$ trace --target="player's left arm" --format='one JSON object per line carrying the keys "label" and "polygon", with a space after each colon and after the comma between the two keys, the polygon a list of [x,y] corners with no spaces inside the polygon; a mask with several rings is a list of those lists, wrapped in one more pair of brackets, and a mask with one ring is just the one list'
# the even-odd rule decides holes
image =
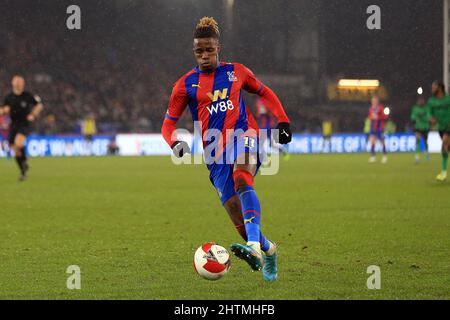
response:
{"label": "player's left arm", "polygon": [[258,79],[256,77],[251,70],[242,65],[238,65],[242,70],[243,76],[245,77],[243,80],[243,89],[251,93],[257,94],[261,98],[261,102],[265,104],[270,112],[277,118],[278,123],[277,128],[279,131],[278,139],[279,143],[284,144],[291,142],[292,138],[292,133],[290,127],[290,121],[280,101],[274,92],[267,86],[266,86]]}
{"label": "player's left arm", "polygon": [[35,120],[39,115],[42,111],[44,107],[41,99],[39,96],[34,96],[32,99],[32,104],[33,102],[34,106],[31,112],[28,114],[27,119],[27,120],[31,122]]}
{"label": "player's left arm", "polygon": [[417,115],[416,110],[414,107],[411,112],[410,119],[413,123],[415,123],[417,119]]}

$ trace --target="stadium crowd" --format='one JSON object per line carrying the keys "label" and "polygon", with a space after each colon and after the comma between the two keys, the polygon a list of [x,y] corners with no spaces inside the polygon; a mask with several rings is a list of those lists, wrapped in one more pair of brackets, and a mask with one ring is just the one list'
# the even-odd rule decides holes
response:
{"label": "stadium crowd", "polygon": [[[41,133],[49,134],[60,133],[76,133],[80,131],[80,124],[85,117],[94,113],[100,133],[133,132],[158,132],[168,101],[174,79],[171,79],[166,71],[170,66],[162,59],[158,61],[150,60],[138,55],[132,55],[123,52],[118,48],[91,39],[88,44],[86,38],[68,42],[63,39],[55,41],[53,37],[41,38],[37,46],[33,41],[34,35],[29,34],[29,38],[13,33],[0,32],[0,54],[2,61],[8,61],[4,68],[0,69],[0,95],[4,96],[10,89],[11,76],[17,73],[23,74],[27,82],[27,89],[41,97],[46,107],[41,120],[36,123],[36,130]],[[298,130],[309,132],[320,131],[321,121],[320,113],[311,111],[302,114],[303,121],[299,121]],[[189,129],[190,121],[185,121],[181,124]],[[299,113],[301,109],[291,110],[294,114]],[[298,117],[294,117],[292,121],[297,122]],[[189,119],[187,114],[184,119]]]}
{"label": "stadium crowd", "polygon": [[[40,24],[36,16],[28,16],[23,27],[12,30],[7,27],[14,19],[12,8],[10,14],[0,21],[0,57],[2,64],[0,71],[0,95],[2,99],[10,90],[11,77],[15,74],[22,74],[27,82],[27,90],[41,97],[45,107],[43,114],[35,126],[36,132],[46,134],[64,133],[62,134],[80,133],[83,121],[92,114],[95,118],[98,132],[112,134],[123,132],[159,132],[174,81],[186,71],[186,66],[192,66],[194,61],[188,49],[176,62],[171,56],[160,54],[172,46],[161,39],[151,45],[142,41],[143,35],[129,36],[134,30],[118,31],[102,29],[100,24],[96,24],[96,29],[88,32],[72,33],[61,27],[47,26]],[[324,116],[330,117],[328,106],[305,106],[302,102],[301,95],[283,92],[282,86],[274,89],[282,101],[287,112],[291,115],[292,127],[297,132],[320,133]],[[366,108],[360,114],[361,123],[352,122],[345,113],[333,115],[333,128],[342,131],[362,131]],[[186,111],[180,123],[181,127],[192,129],[190,115]],[[247,105],[255,112],[255,98],[248,98]],[[191,40],[187,39],[184,43],[175,45],[188,48]],[[255,72],[262,68],[255,63]]]}
{"label": "stadium crowd", "polygon": [[10,79],[13,74],[20,73],[24,75],[27,81],[27,89],[41,97],[46,107],[42,120],[38,122],[38,131],[45,133],[71,133],[79,131],[79,122],[89,114],[94,113],[101,132],[137,132],[158,130],[162,113],[170,92],[170,81],[160,69],[155,67],[161,64],[153,60],[151,65],[135,56],[125,55],[116,48],[97,42],[93,39],[86,43],[86,39],[67,42],[62,39],[55,41],[53,37],[40,38],[37,45],[33,34],[21,34],[0,32],[0,54],[2,61],[8,62],[0,71],[0,93],[3,97],[10,89]]}

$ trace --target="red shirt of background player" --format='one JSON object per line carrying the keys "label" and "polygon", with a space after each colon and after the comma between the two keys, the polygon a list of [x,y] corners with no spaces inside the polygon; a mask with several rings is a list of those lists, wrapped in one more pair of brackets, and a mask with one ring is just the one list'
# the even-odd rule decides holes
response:
{"label": "red shirt of background player", "polygon": [[385,123],[388,118],[388,116],[385,112],[385,108],[382,104],[378,104],[370,107],[368,117],[371,121],[371,131],[379,131],[384,130]]}

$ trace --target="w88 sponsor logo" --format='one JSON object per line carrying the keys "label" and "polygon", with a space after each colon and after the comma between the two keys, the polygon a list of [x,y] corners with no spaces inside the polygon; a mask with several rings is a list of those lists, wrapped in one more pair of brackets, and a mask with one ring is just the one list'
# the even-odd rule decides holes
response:
{"label": "w88 sponsor logo", "polygon": [[207,109],[211,115],[214,113],[222,112],[226,112],[228,110],[233,110],[234,108],[233,102],[231,100],[227,100],[225,101],[221,101],[214,104],[211,104]]}

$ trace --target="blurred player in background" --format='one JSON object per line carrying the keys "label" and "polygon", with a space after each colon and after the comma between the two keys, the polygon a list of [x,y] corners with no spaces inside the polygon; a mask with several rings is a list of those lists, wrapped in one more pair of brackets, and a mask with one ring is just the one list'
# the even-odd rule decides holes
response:
{"label": "blurred player in background", "polygon": [[417,163],[420,161],[421,141],[423,138],[425,149],[426,159],[429,160],[428,145],[428,136],[430,128],[430,112],[425,99],[423,96],[419,96],[416,104],[412,107],[411,116],[411,120],[414,125],[415,134],[416,138],[415,161]]}
{"label": "blurred player in background", "polygon": [[448,154],[450,147],[450,96],[446,94],[444,83],[435,80],[432,84],[432,97],[430,97],[427,103],[431,118],[431,124],[436,126],[442,139],[442,150],[441,148],[442,156],[441,171],[436,178],[439,181],[443,181],[447,179],[448,158]]}
{"label": "blurred player in background", "polygon": [[81,132],[84,137],[86,141],[91,142],[93,141],[94,137],[97,133],[97,130],[95,116],[93,113],[89,113],[87,117],[81,122]]}
{"label": "blurred player in background", "polygon": [[371,120],[367,117],[364,122],[363,132],[366,136],[366,138],[368,141],[370,137],[371,125]]}
{"label": "blurred player in background", "polygon": [[388,115],[386,114],[384,106],[380,102],[378,96],[373,96],[371,99],[371,105],[369,111],[368,117],[370,120],[370,133],[369,140],[370,144],[371,156],[369,159],[369,162],[376,162],[375,147],[377,140],[381,142],[383,150],[382,164],[387,162],[387,152],[385,144],[384,129],[386,120],[388,119]]}
{"label": "blurred player in background", "polygon": [[81,132],[84,137],[87,149],[89,154],[92,154],[94,136],[97,134],[97,128],[96,123],[95,116],[93,113],[89,113],[86,118],[82,121],[81,122]]}
{"label": "blurred player in background", "polygon": [[[268,281],[275,281],[278,273],[276,245],[263,235],[260,228],[261,212],[259,199],[253,187],[253,181],[259,167],[257,135],[258,126],[253,116],[248,112],[242,97],[242,90],[258,95],[277,119],[279,132],[278,141],[282,144],[290,143],[292,136],[288,118],[280,102],[271,89],[261,83],[250,70],[242,64],[219,62],[219,26],[213,18],[205,17],[198,22],[194,34],[193,49],[197,66],[179,79],[174,85],[165,119],[162,128],[163,136],[177,157],[181,157],[186,153],[191,153],[187,143],[175,137],[176,123],[188,105],[194,121],[198,121],[204,141],[204,149],[217,140],[224,149],[221,153],[209,156],[205,154],[211,182],[217,191],[223,205],[240,234],[247,243],[246,245],[234,244],[230,248],[237,257],[245,260],[253,270],[263,269],[263,278]],[[213,128],[220,134],[214,140],[206,138]],[[221,162],[216,160],[228,159],[230,152],[234,162]],[[231,130],[232,136],[229,136],[226,130]],[[236,130],[240,130],[242,134],[236,134]],[[240,143],[244,148],[239,149]]]}
{"label": "blurred player in background", "polygon": [[322,121],[322,134],[324,143],[323,150],[325,150],[329,149],[331,153],[331,148],[332,128],[332,123],[330,119],[326,119]]}
{"label": "blurred player in background", "polygon": [[25,147],[26,138],[31,129],[31,123],[35,121],[40,112],[42,111],[43,107],[41,100],[38,96],[33,96],[30,92],[24,91],[25,87],[25,81],[23,77],[19,75],[15,75],[12,80],[12,92],[5,97],[3,107],[0,107],[0,115],[9,115],[11,120],[8,139],[10,147],[14,152],[15,158],[21,173],[19,180],[23,181],[26,179],[29,166],[27,162]]}
{"label": "blurred player in background", "polygon": [[277,143],[273,139],[271,130],[276,126],[276,117],[272,113],[269,108],[266,107],[266,104],[261,97],[258,96],[256,100],[256,116],[258,123],[260,129],[266,129],[269,145],[269,147],[275,148],[282,153],[284,160],[289,160],[289,155],[287,149]]}
{"label": "blurred player in background", "polygon": [[9,116],[5,115],[0,115],[0,147],[4,152],[7,158],[11,157],[10,156],[8,140],[9,132],[9,125],[10,121]]}

